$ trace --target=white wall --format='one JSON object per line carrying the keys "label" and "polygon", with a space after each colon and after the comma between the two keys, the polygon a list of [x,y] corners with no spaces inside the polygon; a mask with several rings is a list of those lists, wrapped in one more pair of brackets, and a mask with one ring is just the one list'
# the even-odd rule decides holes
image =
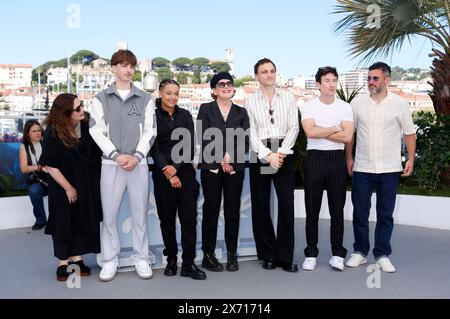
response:
{"label": "white wall", "polygon": [[[28,196],[23,196],[19,197],[10,197],[0,198],[0,230],[19,228],[30,227],[36,222],[35,218],[33,214],[33,210],[31,202]],[[48,197],[44,197],[44,203],[45,209],[48,215]]]}
{"label": "white wall", "polygon": [[[405,225],[424,227],[439,229],[450,230],[450,198],[444,197],[414,196],[410,195],[398,195],[394,215],[395,223]],[[35,219],[32,213],[32,206],[29,197],[16,197],[0,198],[0,230],[26,227],[30,227],[34,224]],[[295,218],[305,218],[304,197],[304,193],[302,189],[295,191]],[[347,191],[347,199],[344,214],[345,220],[352,220],[352,214],[351,193]],[[320,218],[325,219],[329,219],[329,215],[326,192],[324,193]],[[370,217],[370,221],[376,221],[376,216],[375,208],[376,206],[376,195],[374,194],[372,198],[372,207]],[[48,213],[47,197],[45,197],[44,202],[46,210]]]}
{"label": "white wall", "polygon": [[[416,196],[410,195],[397,195],[396,205],[394,212],[394,222],[398,224],[432,228],[450,230],[450,198],[446,197]],[[304,190],[295,190],[295,218],[305,218],[304,194]],[[352,214],[353,208],[351,200],[351,192],[347,192],[347,197],[344,212],[344,220],[352,220]],[[322,219],[330,219],[327,201],[327,194],[324,192],[320,217]],[[372,206],[369,221],[376,221],[376,195],[372,195]]]}

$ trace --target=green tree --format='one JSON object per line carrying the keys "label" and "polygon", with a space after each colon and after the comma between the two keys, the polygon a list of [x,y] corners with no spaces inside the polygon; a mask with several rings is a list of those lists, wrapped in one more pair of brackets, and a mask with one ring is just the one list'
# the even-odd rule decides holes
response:
{"label": "green tree", "polygon": [[253,77],[249,75],[246,76],[245,76],[241,78],[234,81],[235,85],[235,87],[240,87],[246,82],[254,81],[255,80],[254,77]]}
{"label": "green tree", "polygon": [[153,67],[159,68],[164,67],[170,68],[170,60],[167,59],[163,57],[157,57],[153,59],[152,62]]}
{"label": "green tree", "polygon": [[142,80],[142,72],[139,70],[137,70],[134,75],[132,80],[133,82],[136,81],[141,82]]}
{"label": "green tree", "polygon": [[206,78],[206,81],[204,82],[209,83],[210,82],[213,76],[214,75],[208,74]]}
{"label": "green tree", "polygon": [[155,72],[158,74],[158,78],[160,82],[166,79],[168,79],[172,78],[172,74],[171,70],[167,67],[161,67]]}
{"label": "green tree", "polygon": [[[81,63],[86,64],[90,64],[90,62],[99,58],[99,56],[93,52],[88,50],[80,50],[71,56],[70,60],[71,64],[76,64]],[[85,59],[86,57],[86,61]]]}
{"label": "green tree", "polygon": [[192,83],[195,84],[200,84],[201,82],[201,75],[200,70],[195,70],[192,79]]}
{"label": "green tree", "polygon": [[192,62],[191,59],[190,59],[186,57],[180,57],[172,61],[172,64],[178,68],[178,69],[182,70],[186,70],[190,67]]}
{"label": "green tree", "polygon": [[192,66],[196,66],[200,68],[209,66],[209,60],[207,58],[201,57],[199,57],[192,60],[191,63]]}
{"label": "green tree", "polygon": [[[437,114],[450,114],[450,65],[450,5],[448,0],[338,0],[333,13],[346,15],[335,24],[335,32],[346,32],[350,46],[349,53],[355,57],[362,57],[362,61],[368,61],[377,56],[390,56],[396,50],[400,49],[405,40],[409,40],[413,36],[420,36],[430,40],[433,44],[432,54],[434,58],[431,72],[433,91],[429,93],[432,100]],[[377,10],[380,14],[376,15]]]}
{"label": "green tree", "polygon": [[210,63],[210,66],[216,73],[221,72],[229,72],[231,69],[228,63],[220,61],[216,61],[218,62],[214,62]]}
{"label": "green tree", "polygon": [[184,72],[179,72],[181,73],[177,73],[176,76],[177,81],[180,85],[185,84],[189,83],[188,82],[188,80],[190,76],[188,73]]}

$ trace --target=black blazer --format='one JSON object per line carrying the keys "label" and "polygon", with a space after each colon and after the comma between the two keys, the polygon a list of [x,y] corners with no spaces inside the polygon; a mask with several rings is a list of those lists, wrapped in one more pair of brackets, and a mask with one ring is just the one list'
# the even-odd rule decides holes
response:
{"label": "black blazer", "polygon": [[[203,169],[212,170],[219,169],[222,160],[226,151],[231,157],[231,164],[235,171],[243,171],[245,167],[245,161],[249,148],[249,118],[246,109],[237,105],[233,104],[232,105],[226,121],[225,122],[216,101],[205,103],[200,106],[197,118],[197,141],[201,148],[201,153],[199,157],[198,169]],[[217,137],[214,131],[209,131],[214,136],[208,136],[207,128],[215,128],[220,130],[221,136]],[[214,158],[212,160],[208,154],[213,155]],[[228,129],[242,129],[240,130],[227,130]],[[222,138],[222,143],[219,142]]]}

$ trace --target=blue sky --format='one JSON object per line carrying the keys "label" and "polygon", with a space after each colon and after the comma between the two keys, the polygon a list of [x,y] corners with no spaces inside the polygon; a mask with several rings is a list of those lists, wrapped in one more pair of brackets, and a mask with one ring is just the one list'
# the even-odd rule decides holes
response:
{"label": "blue sky", "polygon": [[[137,0],[117,1],[96,0],[32,1],[16,0],[2,2],[2,49],[0,53],[0,63],[30,63],[35,67],[49,60],[62,58],[81,49],[91,50],[104,57],[110,57],[115,50],[116,44],[124,36],[127,40],[130,48],[140,58],[150,58],[162,56],[172,59],[182,56],[193,58],[201,56],[213,59],[224,59],[226,47],[235,49],[235,70],[238,75],[252,74],[253,65],[261,57],[271,58],[277,65],[279,71],[289,77],[313,74],[319,66],[329,65],[336,66],[341,73],[354,67],[360,62],[352,59],[346,52],[345,36],[333,33],[333,25],[340,17],[330,14],[334,7],[335,0],[300,1],[296,0],[225,0],[221,1],[177,0],[141,1]],[[432,60],[428,56],[432,45],[422,38],[416,38],[410,43],[405,43],[401,51],[395,53],[393,57],[385,60],[393,66],[429,68]],[[68,18],[67,8],[71,4],[77,4],[81,10],[80,29],[69,29],[66,22]]]}

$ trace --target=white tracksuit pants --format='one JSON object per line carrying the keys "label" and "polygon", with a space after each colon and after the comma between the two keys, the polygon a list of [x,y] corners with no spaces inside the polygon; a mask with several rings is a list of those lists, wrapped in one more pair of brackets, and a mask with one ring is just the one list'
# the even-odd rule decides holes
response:
{"label": "white tracksuit pants", "polygon": [[132,260],[149,260],[149,244],[147,228],[148,196],[148,166],[141,162],[133,171],[127,172],[114,164],[102,164],[100,185],[101,189],[101,197],[103,213],[103,219],[101,237],[101,252],[103,262],[118,261],[118,256],[121,250],[117,224],[117,219],[122,198],[126,189],[128,191],[131,219],[132,225],[131,229],[132,235],[133,253]]}

